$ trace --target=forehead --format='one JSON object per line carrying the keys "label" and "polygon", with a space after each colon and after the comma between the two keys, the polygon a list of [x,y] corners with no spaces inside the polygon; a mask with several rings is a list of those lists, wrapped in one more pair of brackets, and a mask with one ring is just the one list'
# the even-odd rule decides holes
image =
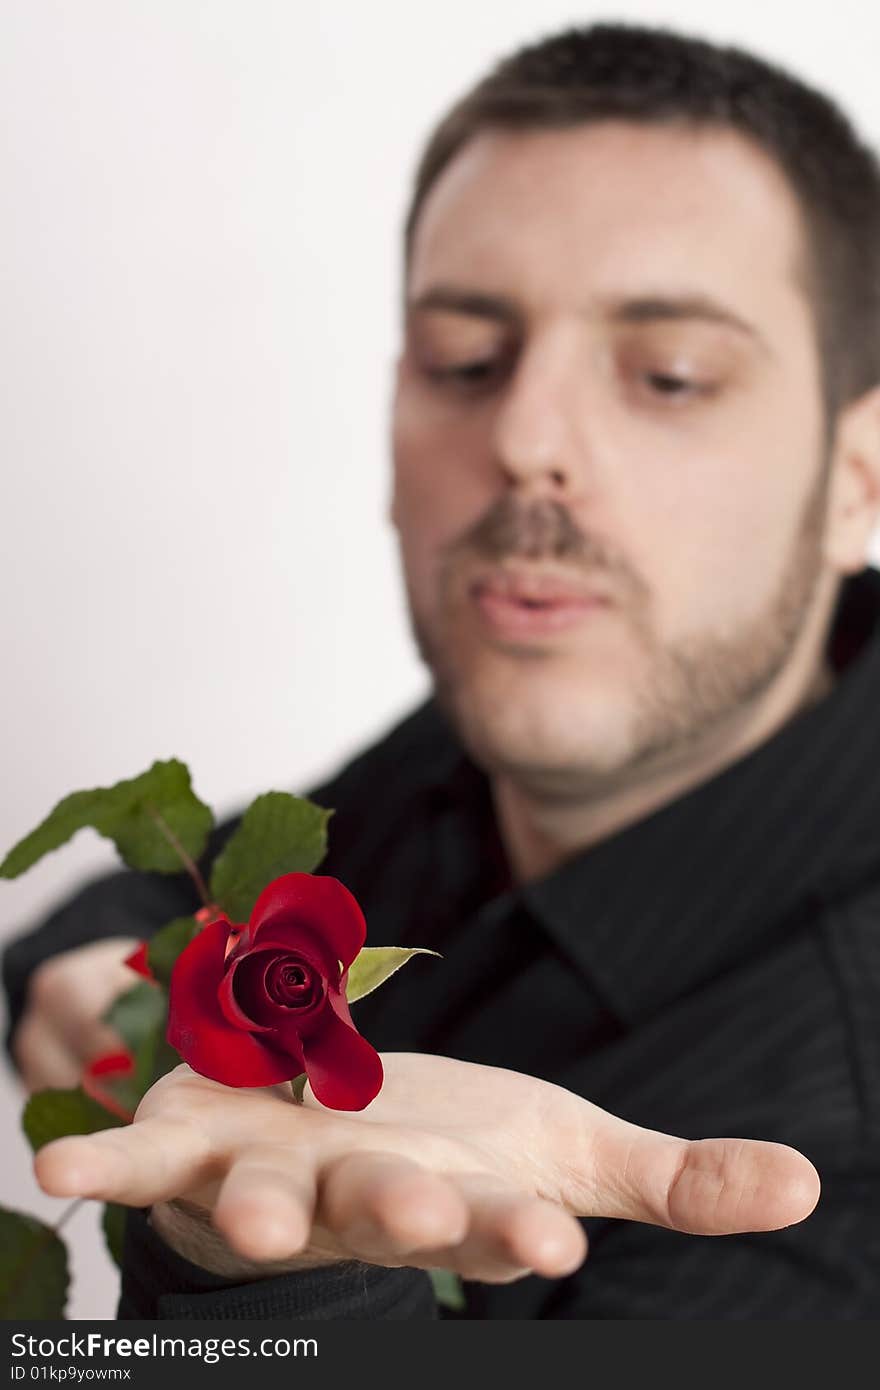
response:
{"label": "forehead", "polygon": [[761,148],[732,131],[604,121],[559,131],[484,131],[467,143],[438,178],[424,202],[414,234],[408,290],[414,297],[439,281],[510,294],[537,308],[571,309],[575,299],[588,306],[591,297],[641,292],[647,283],[720,296],[764,324],[775,315],[802,320],[807,306],[799,275],[804,245],[799,205],[782,171]]}

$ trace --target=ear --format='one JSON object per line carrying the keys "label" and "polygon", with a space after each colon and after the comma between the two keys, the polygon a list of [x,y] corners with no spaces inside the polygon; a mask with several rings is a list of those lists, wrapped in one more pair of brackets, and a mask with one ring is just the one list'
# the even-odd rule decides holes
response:
{"label": "ear", "polygon": [[826,555],[837,571],[845,574],[859,572],[868,562],[868,552],[872,534],[880,521],[880,384],[843,409],[837,421],[826,522]]}

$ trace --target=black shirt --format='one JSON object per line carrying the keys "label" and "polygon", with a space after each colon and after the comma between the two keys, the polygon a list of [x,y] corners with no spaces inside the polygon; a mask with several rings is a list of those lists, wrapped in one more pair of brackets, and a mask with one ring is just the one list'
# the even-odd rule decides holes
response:
{"label": "black shirt", "polygon": [[[723,1319],[861,1319],[880,1314],[880,625],[880,574],[869,568],[844,582],[827,649],[838,678],[830,694],[797,715],[761,746],[690,791],[525,886],[512,883],[494,819],[488,781],[464,751],[431,698],[310,796],[337,811],[329,825],[330,850],[319,870],[341,878],[364,906],[370,944],[425,945],[443,952],[443,961],[419,956],[378,991],[352,1006],[357,1027],[379,1051],[425,1051],[519,1070],[564,1086],[630,1122],[689,1138],[736,1135],[794,1144],[816,1165],[823,1183],[819,1205],[806,1221],[778,1232],[704,1238],[623,1220],[585,1219],[591,1252],[579,1271],[556,1281],[533,1276],[508,1285],[465,1283],[468,1318]],[[404,1317],[434,1312],[430,1287],[423,1273],[346,1266],[237,1287],[197,1269],[168,1250],[138,1212],[130,1221],[120,1316],[257,1316]],[[187,877],[166,879],[124,871],[89,885],[5,953],[4,974],[14,1022],[22,1006],[29,972],[46,954],[115,933],[146,935],[172,916],[197,907]],[[233,819],[214,832],[206,865],[235,824]]]}

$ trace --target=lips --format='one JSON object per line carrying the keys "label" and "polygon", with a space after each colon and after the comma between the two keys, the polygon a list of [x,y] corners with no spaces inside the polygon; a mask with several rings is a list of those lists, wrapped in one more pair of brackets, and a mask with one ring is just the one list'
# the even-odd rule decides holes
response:
{"label": "lips", "polygon": [[497,568],[477,575],[469,585],[469,594],[485,631],[496,637],[521,640],[551,637],[580,626],[586,619],[610,608],[610,596],[597,586],[546,570],[542,572]]}
{"label": "lips", "polygon": [[471,584],[471,595],[477,599],[484,596],[519,604],[527,608],[537,609],[571,605],[582,606],[586,604],[609,603],[608,595],[597,587],[549,573],[531,573],[503,569],[484,573],[476,577]]}

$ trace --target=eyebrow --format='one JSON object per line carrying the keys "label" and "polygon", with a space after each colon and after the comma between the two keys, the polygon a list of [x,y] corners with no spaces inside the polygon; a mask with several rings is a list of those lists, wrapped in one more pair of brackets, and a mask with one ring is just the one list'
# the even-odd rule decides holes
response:
{"label": "eyebrow", "polygon": [[[662,321],[704,321],[731,328],[750,338],[769,352],[769,344],[756,326],[720,302],[703,293],[652,293],[632,297],[607,298],[600,304],[600,312],[610,323],[627,324],[649,324]],[[407,301],[407,313],[412,314],[434,311],[443,311],[487,319],[507,325],[519,325],[524,315],[515,300],[505,296],[489,295],[440,284],[430,288]]]}

